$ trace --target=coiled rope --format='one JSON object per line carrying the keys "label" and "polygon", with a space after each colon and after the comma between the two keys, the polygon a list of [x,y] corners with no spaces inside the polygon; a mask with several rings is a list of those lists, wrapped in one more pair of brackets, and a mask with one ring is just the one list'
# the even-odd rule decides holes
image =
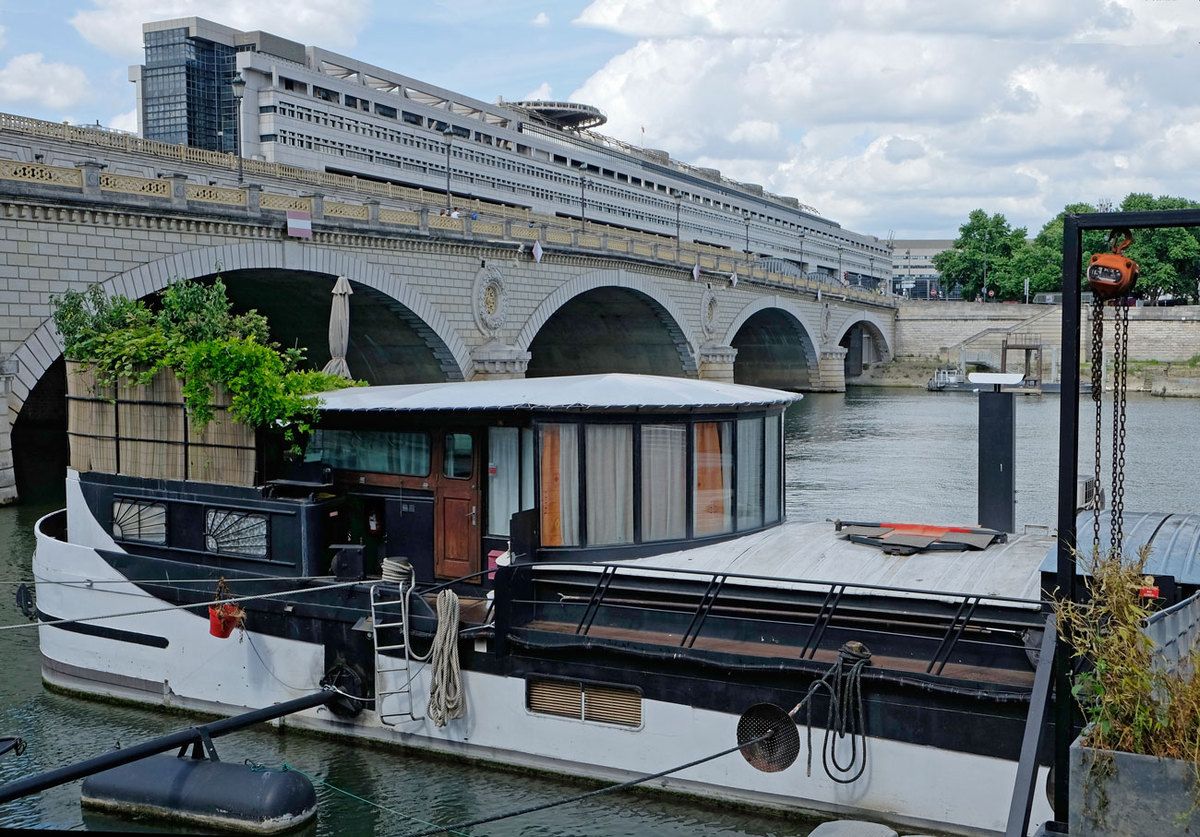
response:
{"label": "coiled rope", "polygon": [[[822,764],[827,776],[838,784],[851,784],[862,776],[867,766],[867,745],[864,703],[862,697],[861,673],[872,657],[870,651],[860,642],[851,641],[844,644],[839,651],[839,659],[824,676],[811,685],[802,703],[807,703],[806,717],[807,737],[807,777],[812,775],[812,698],[818,691],[825,690],[829,698],[824,738],[821,745]],[[838,759],[837,744],[848,735],[851,741],[850,760],[844,766]],[[793,713],[801,707],[798,703]]]}
{"label": "coiled rope", "polygon": [[437,600],[438,624],[431,648],[431,682],[427,715],[437,727],[444,727],[447,721],[463,717],[466,711],[465,693],[463,688],[458,648],[458,630],[460,607],[459,597],[452,590],[444,589],[439,594]]}

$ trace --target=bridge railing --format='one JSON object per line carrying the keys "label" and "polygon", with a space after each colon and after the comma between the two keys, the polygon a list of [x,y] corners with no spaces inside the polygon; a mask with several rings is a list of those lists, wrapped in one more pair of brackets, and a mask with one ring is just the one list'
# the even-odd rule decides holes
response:
{"label": "bridge railing", "polygon": [[[84,194],[132,196],[158,201],[158,205],[175,209],[203,209],[206,205],[243,210],[250,214],[299,210],[312,213],[314,222],[357,222],[385,228],[394,227],[425,234],[462,236],[474,240],[491,240],[532,245],[537,240],[546,249],[609,254],[679,267],[690,274],[694,268],[732,283],[738,281],[786,292],[815,294],[822,292],[877,306],[893,306],[894,301],[869,290],[769,271],[746,256],[723,248],[587,221],[575,223],[517,208],[499,206],[472,199],[457,203],[459,218],[444,214],[445,194],[299,169],[294,171],[350,183],[347,187],[369,192],[387,191],[391,207],[374,200],[360,203],[283,191],[263,191],[260,186],[239,188],[183,182],[176,193],[175,178],[150,178],[99,171],[94,185],[87,181],[83,167],[65,167],[0,159],[0,180],[80,191]],[[140,149],[148,144],[169,148],[198,162],[208,162],[206,155],[222,158],[229,155],[144,140],[134,136],[43,122],[0,114],[0,130],[8,128],[14,119],[36,131],[51,125],[63,138],[82,131],[103,135],[112,147]],[[286,167],[250,161],[263,166],[291,169]]]}

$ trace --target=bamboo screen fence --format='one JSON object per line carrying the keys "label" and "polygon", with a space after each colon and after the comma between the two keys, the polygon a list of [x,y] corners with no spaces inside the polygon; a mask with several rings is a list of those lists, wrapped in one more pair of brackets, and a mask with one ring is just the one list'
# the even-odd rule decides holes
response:
{"label": "bamboo screen fence", "polygon": [[71,467],[82,472],[93,471],[159,479],[188,480],[253,487],[257,460],[254,429],[233,420],[228,414],[228,394],[219,389],[214,396],[213,419],[201,430],[188,419],[179,382],[171,370],[162,370],[146,386],[122,383],[113,388],[98,385],[90,365],[67,361],[67,401]]}

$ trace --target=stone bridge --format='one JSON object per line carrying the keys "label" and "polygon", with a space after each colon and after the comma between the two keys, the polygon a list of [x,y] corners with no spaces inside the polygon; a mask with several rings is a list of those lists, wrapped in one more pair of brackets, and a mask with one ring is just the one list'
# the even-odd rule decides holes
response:
{"label": "stone bridge", "polygon": [[[766,272],[737,253],[632,231],[532,215],[523,210],[472,203],[457,220],[431,211],[445,196],[317,172],[248,170],[250,184],[238,186],[228,167],[191,159],[194,150],[171,146],[178,159],[140,149],[102,148],[69,136],[36,137],[0,126],[0,352],[8,385],[8,421],[0,420],[0,490],[10,496],[49,470],[51,483],[61,480],[61,470],[39,467],[65,448],[64,380],[60,340],[49,318],[51,295],[98,282],[108,293],[147,298],[177,279],[222,276],[237,308],[256,308],[269,317],[277,341],[309,347],[308,358],[319,368],[329,357],[327,338],[330,292],[337,277],[346,275],[352,284],[349,365],[353,375],[377,384],[624,371],[736,381],[799,390],[839,391],[863,365],[888,360],[895,345],[895,309],[891,300],[865,291]],[[312,218],[312,238],[288,237],[286,212],[307,212]]]}

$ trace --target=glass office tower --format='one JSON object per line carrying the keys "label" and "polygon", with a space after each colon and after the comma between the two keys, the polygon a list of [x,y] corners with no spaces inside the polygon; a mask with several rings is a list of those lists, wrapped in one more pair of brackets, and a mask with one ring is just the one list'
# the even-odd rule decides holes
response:
{"label": "glass office tower", "polygon": [[225,152],[236,152],[235,104],[230,86],[236,71],[235,60],[237,48],[189,35],[189,28],[183,27],[144,32],[145,62],[142,72],[143,135],[148,139]]}

